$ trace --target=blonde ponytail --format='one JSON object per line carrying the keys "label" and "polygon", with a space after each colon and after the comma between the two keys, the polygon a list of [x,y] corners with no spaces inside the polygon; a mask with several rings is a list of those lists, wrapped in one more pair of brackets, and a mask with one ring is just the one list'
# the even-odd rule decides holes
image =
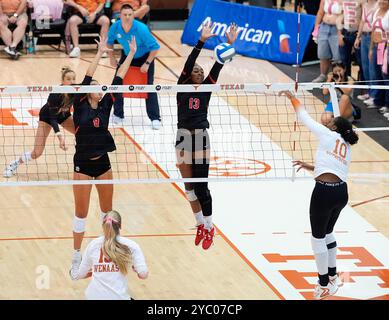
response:
{"label": "blonde ponytail", "polygon": [[[73,103],[73,96],[70,94],[66,93],[62,95],[64,96],[63,102],[58,111],[58,114],[62,112],[68,112],[70,109]],[[69,73],[74,73],[75,75],[75,71],[69,67],[68,66],[64,66],[61,70],[61,78],[63,82],[65,78],[65,76]]]}
{"label": "blonde ponytail", "polygon": [[104,219],[103,226],[104,234],[105,238],[103,244],[103,253],[105,257],[109,258],[112,262],[116,264],[122,274],[127,275],[128,273],[129,266],[131,262],[131,254],[130,250],[127,246],[122,244],[117,241],[117,236],[119,235],[121,226],[121,218],[120,214],[116,211],[111,211],[106,214]]}

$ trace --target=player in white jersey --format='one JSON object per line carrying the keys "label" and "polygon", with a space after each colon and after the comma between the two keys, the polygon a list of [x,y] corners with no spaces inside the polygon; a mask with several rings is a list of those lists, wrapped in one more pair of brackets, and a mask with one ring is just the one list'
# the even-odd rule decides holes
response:
{"label": "player in white jersey", "polygon": [[325,126],[312,119],[298,99],[294,97],[292,93],[288,92],[283,92],[290,100],[297,114],[299,120],[318,138],[319,142],[314,166],[301,161],[294,161],[294,166],[298,166],[297,172],[302,168],[313,171],[316,182],[315,188],[312,193],[310,205],[310,221],[312,232],[312,236],[311,241],[316,263],[318,270],[319,281],[315,288],[314,295],[314,299],[322,299],[335,294],[338,288],[342,284],[337,274],[336,267],[336,240],[334,236],[333,229],[341,211],[346,205],[348,201],[347,179],[349,166],[351,161],[351,145],[356,144],[359,138],[353,129],[349,121],[341,117],[337,117],[333,119]]}
{"label": "player in white jersey", "polygon": [[128,282],[126,277],[131,263],[132,268],[137,274],[140,279],[146,279],[148,276],[148,270],[143,253],[138,244],[131,240],[120,236],[120,230],[122,221],[119,213],[115,211],[109,211],[104,218],[102,228],[103,226],[104,235],[90,242],[83,255],[81,264],[78,269],[70,269],[70,275],[73,280],[79,280],[92,276],[92,279],[85,292],[87,300],[129,300],[131,297],[128,291]]}

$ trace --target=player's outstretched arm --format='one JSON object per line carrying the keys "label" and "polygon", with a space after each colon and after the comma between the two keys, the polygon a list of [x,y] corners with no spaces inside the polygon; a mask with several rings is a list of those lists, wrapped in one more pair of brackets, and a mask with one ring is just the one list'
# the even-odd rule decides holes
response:
{"label": "player's outstretched arm", "polygon": [[86,73],[86,76],[93,77],[94,74],[97,68],[99,61],[104,53],[110,52],[113,49],[108,48],[107,45],[107,38],[105,37],[99,37],[99,41],[95,40],[95,41],[98,45],[98,49],[97,53],[94,58],[90,64],[88,69]]}
{"label": "player's outstretched arm", "polygon": [[283,95],[287,97],[291,102],[295,111],[298,116],[298,119],[314,134],[319,138],[331,132],[330,129],[329,129],[316,121],[310,116],[304,107],[301,103],[299,99],[297,99],[293,93],[289,91],[281,91],[279,94],[280,96]]}
{"label": "player's outstretched arm", "polygon": [[125,76],[130,66],[137,49],[137,46],[135,36],[132,36],[131,41],[129,41],[130,51],[126,59],[123,63],[118,70],[117,75],[117,77],[124,79]]}

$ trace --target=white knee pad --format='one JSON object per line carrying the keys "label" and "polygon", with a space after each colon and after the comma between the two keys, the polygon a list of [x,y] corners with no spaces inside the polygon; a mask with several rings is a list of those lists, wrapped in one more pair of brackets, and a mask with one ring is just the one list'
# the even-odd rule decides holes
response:
{"label": "white knee pad", "polygon": [[327,234],[325,238],[326,243],[327,245],[332,243],[335,242],[336,242],[336,240],[333,231],[331,234]]}
{"label": "white knee pad", "polygon": [[194,190],[187,190],[185,191],[188,201],[192,202],[197,200],[198,199],[194,191]]}
{"label": "white knee pad", "polygon": [[318,238],[311,237],[311,241],[313,252],[316,254],[324,253],[328,251],[327,246],[325,238],[321,239],[316,239]]}
{"label": "white knee pad", "polygon": [[84,233],[86,228],[86,218],[79,218],[76,216],[74,217],[73,226],[73,231],[76,233]]}
{"label": "white knee pad", "polygon": [[32,160],[31,152],[24,152],[26,153],[22,154],[21,158],[24,163],[27,163]]}

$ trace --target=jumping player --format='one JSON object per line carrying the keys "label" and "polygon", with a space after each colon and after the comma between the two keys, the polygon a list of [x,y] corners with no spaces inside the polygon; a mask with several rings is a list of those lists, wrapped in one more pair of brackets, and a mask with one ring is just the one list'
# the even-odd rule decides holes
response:
{"label": "jumping player", "polygon": [[328,122],[327,126],[318,123],[311,118],[298,99],[293,96],[290,92],[283,92],[290,100],[295,110],[300,121],[319,139],[319,143],[314,166],[300,161],[294,161],[294,166],[298,166],[298,171],[302,168],[313,171],[316,182],[315,187],[312,193],[310,205],[310,220],[312,232],[312,236],[311,241],[318,272],[319,281],[314,290],[314,299],[322,299],[335,294],[342,283],[337,275],[336,266],[336,255],[337,245],[333,230],[337,220],[341,211],[346,205],[348,201],[348,192],[346,180],[347,180],[348,170],[351,160],[351,146],[357,143],[359,138],[352,128],[352,126],[348,120],[341,117],[337,117]]}
{"label": "jumping player", "polygon": [[[73,116],[76,129],[76,152],[74,156],[74,180],[110,180],[113,178],[110,161],[108,153],[116,150],[115,142],[108,129],[110,113],[114,102],[114,94],[91,93],[89,94],[77,94],[74,98],[74,112]],[[73,190],[75,202],[75,211],[73,235],[74,241],[74,251],[72,263],[72,269],[78,268],[81,261],[81,255],[80,250],[85,230],[86,218],[88,213],[92,184],[87,185],[73,185]],[[112,210],[113,184],[101,184],[96,186],[98,192],[101,212],[102,219],[105,213]],[[97,68],[98,63],[104,52],[111,50],[107,46],[105,38],[100,38],[98,52],[88,69],[82,85],[98,85],[98,82],[92,78]],[[137,48],[134,36],[129,44],[131,51],[124,62],[118,70],[116,75],[113,80],[112,85],[122,85],[123,81]]]}
{"label": "jumping player", "polygon": [[[178,119],[178,128],[176,140],[176,148],[177,164],[183,178],[207,178],[209,173],[210,146],[208,133],[209,123],[207,118],[209,102],[211,97],[212,92],[203,92],[195,93],[177,93]],[[213,242],[214,233],[215,231],[212,222],[212,198],[206,182],[200,182],[196,183],[185,183],[186,194],[196,219],[197,232],[194,245],[199,245],[203,239],[202,246],[205,250],[209,248]],[[203,26],[200,39],[189,56],[186,62],[183,70],[178,80],[178,84],[215,84],[223,65],[216,61],[208,76],[204,80],[204,71],[200,65],[196,64],[196,60],[206,40],[215,36],[212,32],[212,25],[209,23]],[[233,44],[239,34],[238,27],[232,23],[227,34],[228,43]]]}
{"label": "jumping player", "polygon": [[[34,149],[31,151],[23,153],[20,158],[13,161],[4,169],[3,176],[6,178],[11,178],[16,172],[19,165],[39,158],[43,153],[46,143],[47,138],[50,134],[52,127],[59,141],[59,145],[62,150],[67,150],[63,133],[60,131],[59,124],[60,124],[68,131],[73,134],[75,133],[74,124],[70,110],[73,103],[73,95],[56,93],[50,94],[46,103],[40,110],[39,115],[39,122],[34,144]],[[62,85],[71,85],[75,84],[76,75],[74,71],[68,67],[63,67],[61,73]]]}

